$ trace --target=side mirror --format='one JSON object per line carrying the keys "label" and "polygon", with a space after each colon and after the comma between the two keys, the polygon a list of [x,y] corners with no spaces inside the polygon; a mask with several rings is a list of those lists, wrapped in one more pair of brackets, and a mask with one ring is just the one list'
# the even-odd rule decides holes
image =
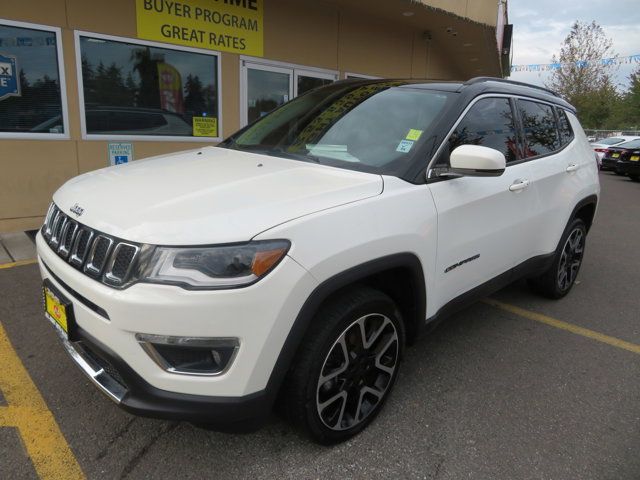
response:
{"label": "side mirror", "polygon": [[453,150],[450,155],[450,171],[454,173],[469,176],[499,176],[504,173],[506,165],[506,160],[504,154],[497,150],[479,145],[461,145]]}

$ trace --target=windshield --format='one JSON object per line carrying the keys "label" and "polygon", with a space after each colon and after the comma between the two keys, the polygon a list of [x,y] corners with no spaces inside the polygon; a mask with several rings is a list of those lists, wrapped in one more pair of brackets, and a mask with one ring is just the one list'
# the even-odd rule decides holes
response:
{"label": "windshield", "polygon": [[633,140],[616,145],[617,148],[621,148],[634,149],[640,148],[640,139],[636,139],[638,140]]}
{"label": "windshield", "polygon": [[625,138],[614,137],[609,138],[603,139],[596,143],[599,143],[603,145],[612,145],[623,142]]}
{"label": "windshield", "polygon": [[395,174],[406,169],[422,141],[427,139],[436,119],[455,94],[441,91],[402,87],[406,82],[387,81],[368,84],[342,82],[318,89],[297,98],[269,114],[225,141],[220,146],[227,148],[250,151],[351,169],[386,174]]}

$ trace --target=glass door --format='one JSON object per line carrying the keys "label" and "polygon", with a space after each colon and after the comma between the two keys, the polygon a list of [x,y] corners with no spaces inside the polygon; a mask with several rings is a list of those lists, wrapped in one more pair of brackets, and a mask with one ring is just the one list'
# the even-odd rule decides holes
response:
{"label": "glass door", "polygon": [[337,72],[319,70],[309,67],[303,68],[278,62],[264,63],[259,60],[242,60],[241,85],[240,95],[241,99],[241,126],[244,126],[256,120],[295,97],[315,88],[334,82],[339,78]]}
{"label": "glass door", "polygon": [[327,73],[309,70],[295,69],[295,77],[294,96],[300,95],[312,89],[317,88],[332,83],[337,80],[337,75],[331,73]]}
{"label": "glass door", "polygon": [[254,121],[290,100],[293,96],[292,80],[293,74],[293,69],[249,63],[245,62],[244,67],[246,78],[242,101],[242,125],[246,125]]}

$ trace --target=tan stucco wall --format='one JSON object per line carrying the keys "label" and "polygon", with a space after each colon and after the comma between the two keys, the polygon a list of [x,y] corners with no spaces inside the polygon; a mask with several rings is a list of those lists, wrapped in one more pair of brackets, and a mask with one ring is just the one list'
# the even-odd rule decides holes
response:
{"label": "tan stucco wall", "polygon": [[423,4],[444,10],[454,14],[471,20],[477,22],[492,26],[496,26],[497,22],[497,6],[498,0],[418,0]]}
{"label": "tan stucco wall", "polygon": [[[73,30],[78,30],[136,38],[135,3],[131,0],[112,0],[108,2],[89,0],[22,0],[14,2],[3,2],[0,18],[61,27],[69,114],[70,140],[0,140],[2,155],[0,159],[0,232],[38,227],[53,192],[66,180],[80,173],[107,166],[107,141],[81,140],[74,38]],[[460,71],[442,51],[428,44],[423,37],[423,29],[403,24],[400,14],[392,21],[344,10],[337,5],[308,0],[265,0],[264,29],[264,58],[308,66],[321,67],[339,71],[390,77],[411,77],[441,79],[461,79]],[[221,57],[223,135],[228,136],[240,126],[239,98],[240,78],[239,55],[224,52]],[[134,141],[134,158],[139,159],[158,154],[200,147],[203,143],[183,142]],[[465,0],[447,3],[465,4],[464,9],[470,9]]]}

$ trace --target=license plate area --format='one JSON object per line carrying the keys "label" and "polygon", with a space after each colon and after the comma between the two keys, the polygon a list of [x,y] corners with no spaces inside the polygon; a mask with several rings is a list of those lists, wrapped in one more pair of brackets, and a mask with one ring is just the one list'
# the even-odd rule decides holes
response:
{"label": "license plate area", "polygon": [[72,303],[48,280],[43,281],[43,295],[45,315],[54,323],[56,327],[63,332],[68,339],[72,338],[74,334],[76,326]]}

